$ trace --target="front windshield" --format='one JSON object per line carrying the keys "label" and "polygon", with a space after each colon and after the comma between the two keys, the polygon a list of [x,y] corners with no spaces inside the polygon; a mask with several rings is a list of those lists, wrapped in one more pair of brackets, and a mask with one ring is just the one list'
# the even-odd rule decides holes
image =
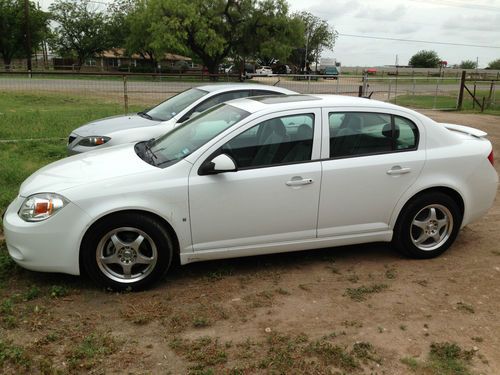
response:
{"label": "front windshield", "polygon": [[243,119],[250,114],[245,111],[227,104],[222,104],[206,111],[200,115],[186,122],[160,138],[152,142],[149,148],[154,158],[154,165],[161,167],[166,167],[186,157],[222,132]]}
{"label": "front windshield", "polygon": [[152,119],[158,120],[165,121],[169,120],[183,110],[188,106],[199,99],[207,94],[209,92],[196,88],[192,88],[170,98],[151,109],[146,112]]}

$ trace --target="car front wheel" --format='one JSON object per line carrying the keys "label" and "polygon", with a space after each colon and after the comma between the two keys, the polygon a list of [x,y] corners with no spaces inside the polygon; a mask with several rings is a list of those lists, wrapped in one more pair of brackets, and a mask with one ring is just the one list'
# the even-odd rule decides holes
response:
{"label": "car front wheel", "polygon": [[440,192],[433,192],[416,197],[405,206],[398,220],[394,229],[393,244],[400,252],[410,257],[422,259],[435,257],[441,254],[452,245],[457,235],[462,222],[462,215],[457,204],[452,198],[445,194]]}
{"label": "car front wheel", "polygon": [[172,242],[168,233],[156,220],[146,215],[135,213],[124,213],[105,218],[92,227],[85,237],[82,246],[82,260],[84,268],[89,276],[100,285],[116,290],[137,290],[142,289],[161,278],[166,272],[171,264],[173,251]]}

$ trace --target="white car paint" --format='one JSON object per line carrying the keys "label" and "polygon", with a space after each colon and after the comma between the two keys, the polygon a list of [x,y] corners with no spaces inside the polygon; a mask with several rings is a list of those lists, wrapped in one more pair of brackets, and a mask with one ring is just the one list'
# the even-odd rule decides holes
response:
{"label": "white car paint", "polygon": [[261,67],[256,69],[255,71],[255,75],[262,76],[269,76],[273,74],[272,68],[268,66],[263,66]]}
{"label": "white car paint", "polygon": [[[242,83],[230,83],[228,84],[216,84],[200,86],[195,88],[204,92],[203,96],[188,104],[168,120],[164,121],[142,117],[138,114],[132,114],[120,116],[114,116],[93,121],[78,128],[72,131],[68,140],[68,151],[69,155],[98,150],[121,144],[142,141],[160,137],[185,121],[187,116],[197,115],[196,108],[208,100],[223,94],[235,92],[248,91],[252,92],[259,91],[265,91],[276,95],[281,94],[286,95],[298,93],[284,88],[267,85]],[[103,144],[95,146],[83,146],[79,143],[87,137],[110,137],[109,141]]]}
{"label": "white car paint", "polygon": [[[499,178],[487,158],[493,148],[482,132],[463,126],[441,125],[421,114],[392,104],[358,98],[323,95],[260,99],[240,99],[225,105],[249,112],[247,117],[224,130],[184,158],[165,168],[158,168],[140,159],[131,144],[114,147],[100,152],[81,154],[52,163],[30,176],[22,185],[18,197],[9,205],[4,218],[4,228],[9,255],[21,266],[32,270],[80,274],[79,254],[82,238],[92,225],[107,215],[126,210],[139,210],[155,215],[170,226],[179,245],[180,264],[205,260],[292,251],[379,241],[391,241],[396,221],[407,202],[424,190],[437,187],[453,189],[464,200],[463,226],[484,215],[493,203]],[[222,145],[255,125],[278,116],[314,114],[315,124],[310,161],[249,169],[210,175],[199,175],[198,170]],[[396,114],[413,121],[421,135],[417,150],[330,159],[328,112],[353,112]],[[58,193],[71,202],[51,217],[41,222],[25,222],[18,213],[27,196],[42,192]],[[393,175],[387,172],[399,168],[405,169],[405,173]],[[203,121],[205,114],[194,120]]]}

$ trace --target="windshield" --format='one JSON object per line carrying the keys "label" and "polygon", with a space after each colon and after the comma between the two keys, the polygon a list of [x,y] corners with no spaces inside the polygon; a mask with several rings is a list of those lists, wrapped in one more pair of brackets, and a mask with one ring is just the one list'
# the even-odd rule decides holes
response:
{"label": "windshield", "polygon": [[207,94],[209,92],[195,88],[192,88],[172,97],[161,103],[155,107],[147,111],[146,114],[155,120],[165,121],[169,120],[187,107],[191,104]]}
{"label": "windshield", "polygon": [[243,119],[249,115],[248,112],[226,104],[221,104],[186,122],[150,144],[148,148],[153,157],[150,160],[152,164],[164,168],[186,157],[222,132]]}

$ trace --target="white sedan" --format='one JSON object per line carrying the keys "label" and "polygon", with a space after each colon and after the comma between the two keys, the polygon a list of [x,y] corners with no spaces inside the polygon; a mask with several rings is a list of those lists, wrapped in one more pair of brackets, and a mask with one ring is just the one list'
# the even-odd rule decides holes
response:
{"label": "white sedan", "polygon": [[418,113],[398,106],[367,99],[337,96],[295,95],[239,99],[213,108],[186,122],[158,140],[114,147],[100,152],[77,155],[53,163],[36,172],[22,184],[19,194],[6,211],[4,226],[9,255],[21,266],[32,270],[79,274],[86,271],[97,283],[116,289],[140,289],[161,278],[168,270],[174,258],[185,264],[198,261],[383,241],[392,243],[402,253],[415,258],[433,258],[450,247],[462,227],[484,215],[492,205],[497,189],[498,177],[493,165],[493,148],[484,132],[464,126],[438,123]]}
{"label": "white sedan", "polygon": [[188,119],[218,104],[234,99],[253,96],[297,94],[296,92],[286,89],[274,86],[254,84],[213,84],[192,88],[180,93],[152,108],[135,114],[117,116],[96,120],[77,128],[69,135],[67,149],[69,154],[74,154],[97,150],[120,144],[143,141],[159,137],[181,124]]}

